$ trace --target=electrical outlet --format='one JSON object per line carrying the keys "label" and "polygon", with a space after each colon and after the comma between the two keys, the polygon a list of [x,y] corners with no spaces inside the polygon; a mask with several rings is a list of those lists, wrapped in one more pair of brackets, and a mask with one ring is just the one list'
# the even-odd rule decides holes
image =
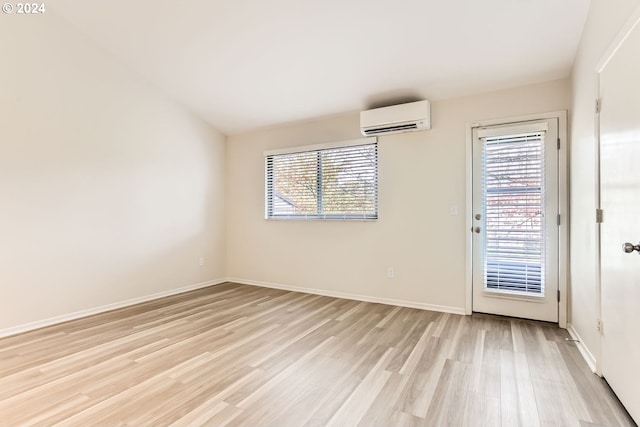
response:
{"label": "electrical outlet", "polygon": [[453,216],[457,216],[458,214],[458,208],[457,204],[451,204],[450,207],[450,215]]}
{"label": "electrical outlet", "polygon": [[204,265],[204,257],[200,257],[199,260],[199,265],[202,266]]}
{"label": "electrical outlet", "polygon": [[387,277],[390,278],[394,278],[395,276],[395,272],[393,267],[388,267],[387,272]]}

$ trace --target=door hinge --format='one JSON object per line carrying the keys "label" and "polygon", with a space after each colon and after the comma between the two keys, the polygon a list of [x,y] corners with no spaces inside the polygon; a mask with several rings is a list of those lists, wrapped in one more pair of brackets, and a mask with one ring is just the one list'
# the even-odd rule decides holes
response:
{"label": "door hinge", "polygon": [[603,210],[601,209],[596,209],[596,223],[601,224],[599,223],[603,223]]}
{"label": "door hinge", "polygon": [[561,294],[559,290],[557,292],[557,302],[560,302],[561,300]]}
{"label": "door hinge", "polygon": [[595,101],[595,110],[596,114],[599,114],[601,111],[601,100],[598,98],[596,98]]}
{"label": "door hinge", "polygon": [[561,147],[561,143],[560,138],[557,138],[557,148],[559,151]]}
{"label": "door hinge", "polygon": [[559,213],[557,216],[557,225],[560,226],[561,224],[561,217]]}
{"label": "door hinge", "polygon": [[596,329],[602,334],[603,332],[603,324],[602,319],[597,319]]}

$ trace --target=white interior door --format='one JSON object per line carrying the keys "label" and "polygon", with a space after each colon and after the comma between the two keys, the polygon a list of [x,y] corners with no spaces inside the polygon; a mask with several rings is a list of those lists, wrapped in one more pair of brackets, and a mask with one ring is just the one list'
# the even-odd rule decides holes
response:
{"label": "white interior door", "polygon": [[601,207],[603,211],[603,222],[601,226],[601,314],[603,323],[602,336],[602,373],[636,422],[640,422],[640,258],[639,247],[627,246],[628,254],[623,249],[623,243],[639,244],[640,238],[640,23],[630,29],[600,73],[600,175]]}
{"label": "white interior door", "polygon": [[558,321],[558,119],[549,119],[485,127],[473,128],[473,199],[472,218],[473,248],[472,306],[474,311],[554,322]]}

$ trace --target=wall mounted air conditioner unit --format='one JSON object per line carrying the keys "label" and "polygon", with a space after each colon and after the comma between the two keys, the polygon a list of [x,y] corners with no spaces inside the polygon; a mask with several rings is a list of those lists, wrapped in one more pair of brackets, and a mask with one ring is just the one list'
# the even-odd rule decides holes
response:
{"label": "wall mounted air conditioner unit", "polygon": [[428,100],[420,101],[363,111],[360,114],[361,133],[365,136],[369,136],[382,135],[423,130],[427,130],[431,128],[430,119],[430,104]]}

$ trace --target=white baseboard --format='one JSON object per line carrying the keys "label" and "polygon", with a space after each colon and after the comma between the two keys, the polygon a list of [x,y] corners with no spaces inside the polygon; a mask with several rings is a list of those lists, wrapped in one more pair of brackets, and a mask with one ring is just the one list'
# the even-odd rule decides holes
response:
{"label": "white baseboard", "polygon": [[455,307],[436,305],[410,301],[385,298],[334,291],[319,289],[301,287],[237,278],[227,278],[228,282],[271,288],[290,291],[312,294],[360,301],[385,304],[389,305],[427,310],[454,314],[465,315],[465,311],[464,307]]}
{"label": "white baseboard", "polygon": [[41,320],[4,329],[0,329],[0,338],[18,334],[69,321],[126,307],[145,302],[162,298],[220,284],[226,282],[225,278],[211,281],[203,282],[153,294],[127,300],[102,306],[79,311],[63,315]]}
{"label": "white baseboard", "polygon": [[570,322],[567,325],[567,330],[572,339],[576,340],[576,344],[579,351],[593,373],[599,375],[597,369],[596,360],[595,358],[583,341],[574,326]]}
{"label": "white baseboard", "polygon": [[153,294],[101,306],[41,320],[4,329],[0,329],[0,338],[14,335],[98,314],[165,297],[179,294],[227,282],[232,282],[243,284],[311,294],[376,303],[455,314],[465,315],[465,309],[461,307],[454,307],[437,305],[401,300],[354,294],[320,289],[308,288],[235,278],[227,278],[199,283]]}

